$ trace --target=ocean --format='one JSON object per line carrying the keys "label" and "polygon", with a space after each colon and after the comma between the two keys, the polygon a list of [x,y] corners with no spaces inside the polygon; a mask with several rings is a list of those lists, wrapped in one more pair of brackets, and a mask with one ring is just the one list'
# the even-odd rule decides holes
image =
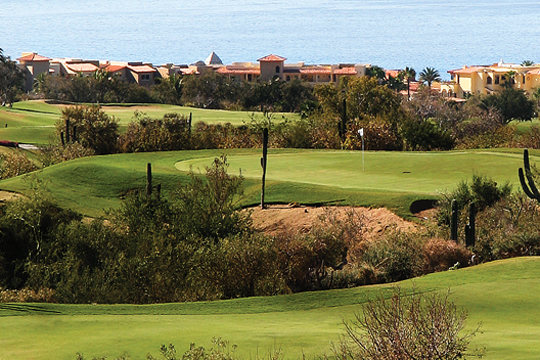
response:
{"label": "ocean", "polygon": [[450,78],[446,71],[467,65],[496,63],[503,58],[505,62],[540,61],[540,1],[459,0],[455,1],[427,0],[330,0],[271,0],[267,1],[241,0],[232,1],[208,0],[190,1],[158,0],[2,0],[0,7],[0,46],[6,55],[16,58],[23,52],[36,52],[44,56],[153,62],[156,66],[164,63],[189,64],[204,59],[214,50],[226,65],[234,61],[253,61],[272,53],[285,57],[289,63],[303,61],[308,64],[349,63],[368,63],[390,69],[412,67],[418,72],[427,66],[436,68],[445,79]]}

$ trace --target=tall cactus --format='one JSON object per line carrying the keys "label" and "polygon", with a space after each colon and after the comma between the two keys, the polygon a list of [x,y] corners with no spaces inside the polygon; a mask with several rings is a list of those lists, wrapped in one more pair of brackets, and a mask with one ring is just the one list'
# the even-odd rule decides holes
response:
{"label": "tall cactus", "polygon": [[472,202],[469,206],[469,223],[465,226],[466,246],[474,246],[475,244],[475,224],[476,210],[476,206],[474,202]]}
{"label": "tall cactus", "polygon": [[267,163],[267,157],[268,135],[268,128],[264,128],[263,133],[263,155],[261,159],[261,165],[263,169],[262,180],[261,205],[261,209],[265,209],[265,182]]}
{"label": "tall cactus", "polygon": [[[519,168],[518,173],[521,185],[523,190],[528,197],[532,199],[536,199],[540,203],[540,194],[535,184],[533,176],[530,168],[529,157],[528,149],[524,149],[524,165],[525,171],[523,168]],[[526,183],[525,177],[528,181]]]}
{"label": "tall cactus", "polygon": [[452,211],[451,218],[451,222],[450,226],[451,230],[451,234],[450,239],[456,242],[457,242],[458,238],[458,209],[457,200],[453,199],[451,203]]}
{"label": "tall cactus", "polygon": [[151,196],[152,192],[152,176],[151,163],[147,163],[147,179],[146,190],[146,194],[147,196]]}

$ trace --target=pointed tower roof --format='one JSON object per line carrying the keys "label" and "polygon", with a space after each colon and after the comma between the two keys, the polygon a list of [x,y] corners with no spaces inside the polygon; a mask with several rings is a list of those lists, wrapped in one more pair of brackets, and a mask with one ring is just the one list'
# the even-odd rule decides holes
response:
{"label": "pointed tower roof", "polygon": [[205,64],[208,65],[223,65],[222,61],[219,57],[215,52],[212,52],[207,58],[205,61]]}
{"label": "pointed tower roof", "polygon": [[257,60],[259,62],[282,62],[288,59],[285,58],[277,55],[271,54]]}

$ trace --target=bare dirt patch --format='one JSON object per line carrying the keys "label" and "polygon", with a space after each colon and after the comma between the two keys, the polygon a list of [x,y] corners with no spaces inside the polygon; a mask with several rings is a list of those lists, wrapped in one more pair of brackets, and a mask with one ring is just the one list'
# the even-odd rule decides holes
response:
{"label": "bare dirt patch", "polygon": [[5,191],[0,190],[0,202],[2,202],[14,200],[23,197],[23,195],[17,193]]}
{"label": "bare dirt patch", "polygon": [[258,207],[251,208],[252,212],[252,219],[255,227],[270,235],[275,235],[285,231],[293,231],[308,232],[322,217],[326,216],[336,220],[346,220],[351,210],[360,218],[364,233],[369,237],[375,236],[392,229],[409,232],[416,231],[419,225],[403,219],[385,208],[341,207],[318,207],[287,205],[271,205],[266,209],[262,210]]}

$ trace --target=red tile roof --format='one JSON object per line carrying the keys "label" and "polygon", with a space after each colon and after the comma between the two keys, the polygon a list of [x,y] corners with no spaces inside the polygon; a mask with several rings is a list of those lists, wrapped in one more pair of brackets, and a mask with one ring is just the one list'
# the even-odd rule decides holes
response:
{"label": "red tile roof", "polygon": [[219,69],[218,68],[217,73],[224,74],[245,74],[260,75],[260,69],[254,68],[243,68],[245,69],[237,68],[233,68],[223,67]]}
{"label": "red tile roof", "polygon": [[128,66],[122,65],[110,65],[106,67],[105,70],[111,73],[114,73],[122,70],[126,68]]}
{"label": "red tile roof", "polygon": [[259,62],[282,62],[286,60],[287,59],[282,57],[272,54],[269,55],[264,57],[257,60]]}
{"label": "red tile roof", "polygon": [[312,67],[310,68],[301,68],[300,71],[301,74],[321,74],[325,75],[327,74],[331,74],[331,70],[329,68],[321,67]]}
{"label": "red tile roof", "polygon": [[339,75],[357,75],[357,72],[355,68],[353,67],[342,67],[344,68],[336,69],[334,70],[334,74]]}
{"label": "red tile roof", "polygon": [[402,70],[385,70],[385,74],[388,79],[391,75],[392,78],[396,78],[401,71]]}
{"label": "red tile roof", "polygon": [[458,69],[448,71],[448,73],[453,74],[470,74],[485,70],[485,67],[475,66],[467,67],[465,66],[464,68]]}
{"label": "red tile roof", "polygon": [[49,61],[52,59],[36,54],[38,53],[30,53],[32,54],[28,54],[17,59],[20,62],[24,62],[22,61],[29,62],[31,61],[36,62],[44,62]]}
{"label": "red tile roof", "polygon": [[75,63],[73,64],[66,64],[67,68],[72,71],[77,73],[84,72],[93,72],[99,69],[98,68],[97,66],[91,63]]}
{"label": "red tile roof", "polygon": [[540,75],[540,69],[534,69],[536,70],[531,70],[527,72],[527,74],[532,75]]}
{"label": "red tile roof", "polygon": [[157,71],[157,70],[152,67],[148,65],[138,65],[134,66],[130,65],[128,66],[127,66],[130,70],[136,73],[153,73]]}

